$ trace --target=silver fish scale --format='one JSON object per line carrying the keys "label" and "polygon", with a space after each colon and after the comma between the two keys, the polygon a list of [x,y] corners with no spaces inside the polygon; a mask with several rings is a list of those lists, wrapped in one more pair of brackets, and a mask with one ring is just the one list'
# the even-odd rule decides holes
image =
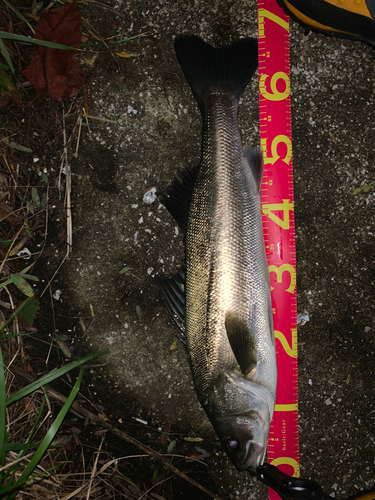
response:
{"label": "silver fish scale", "polygon": [[199,399],[204,404],[208,391],[221,372],[238,370],[238,364],[230,345],[225,327],[225,314],[233,312],[246,323],[250,334],[243,348],[255,352],[257,357],[257,367],[246,377],[267,387],[274,393],[277,379],[273,339],[268,270],[265,255],[260,206],[260,198],[254,177],[244,156],[237,120],[237,109],[233,93],[210,87],[205,94],[205,112],[203,122],[202,162],[195,184],[190,208],[186,241],[187,270],[186,275],[186,333],[195,384]]}

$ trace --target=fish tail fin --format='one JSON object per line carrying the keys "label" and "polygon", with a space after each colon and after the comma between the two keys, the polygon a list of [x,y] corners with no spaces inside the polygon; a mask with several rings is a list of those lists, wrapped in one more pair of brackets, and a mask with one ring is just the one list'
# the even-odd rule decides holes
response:
{"label": "fish tail fin", "polygon": [[177,37],[175,41],[175,50],[178,61],[191,88],[201,110],[204,106],[202,94],[206,88],[210,86],[221,87],[233,88],[237,103],[256,70],[258,65],[258,45],[256,40],[250,39],[241,39],[228,46],[220,48],[216,48],[206,43],[200,38],[196,36],[192,36],[183,35]]}

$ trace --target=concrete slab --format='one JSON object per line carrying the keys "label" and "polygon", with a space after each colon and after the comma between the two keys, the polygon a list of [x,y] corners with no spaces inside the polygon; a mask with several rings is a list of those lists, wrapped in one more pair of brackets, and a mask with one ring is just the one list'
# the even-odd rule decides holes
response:
{"label": "concrete slab", "polygon": [[[140,55],[126,60],[120,68],[108,57],[100,56],[91,88],[94,107],[89,113],[104,120],[90,120],[91,135],[84,129],[77,159],[73,164],[74,238],[73,253],[62,272],[65,298],[83,315],[89,316],[91,303],[97,318],[80,342],[81,352],[110,348],[112,352],[102,367],[93,370],[93,391],[104,405],[125,409],[131,400],[136,417],[144,418],[157,429],[167,422],[178,423],[185,432],[205,438],[202,447],[209,450],[208,469],[222,498],[266,499],[266,489],[244,474],[237,473],[225,457],[194,392],[187,354],[181,345],[170,351],[175,335],[154,277],[163,273],[172,274],[183,258],[183,242],[175,223],[158,201],[146,205],[143,194],[152,187],[164,187],[181,166],[195,163],[200,152],[200,116],[173,53],[173,36],[187,32],[201,36],[208,42],[226,43],[243,36],[256,37],[256,1],[211,2],[148,0],[128,5],[112,2],[122,13],[128,9],[125,28],[127,37],[146,31],[148,35],[128,44],[128,51]],[[299,352],[301,475],[320,482],[328,494],[346,497],[374,484],[375,458],[374,290],[375,112],[375,51],[361,43],[304,34],[304,30],[291,21],[291,72],[297,261],[298,313],[308,312],[309,321],[299,328]],[[253,80],[243,97],[239,118],[244,145],[259,146],[259,120],[257,78]],[[83,15],[92,15],[94,23],[122,25],[124,18],[107,11],[96,15],[91,6],[81,4]],[[126,266],[130,268],[125,274],[119,272]]]}

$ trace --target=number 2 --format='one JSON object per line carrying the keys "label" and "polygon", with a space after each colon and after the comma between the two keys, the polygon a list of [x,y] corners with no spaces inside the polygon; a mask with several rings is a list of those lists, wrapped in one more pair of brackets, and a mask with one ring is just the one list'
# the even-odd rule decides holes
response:
{"label": "number 2", "polygon": [[275,335],[275,339],[279,340],[287,355],[291,356],[289,357],[297,358],[297,329],[291,329],[292,336],[291,343],[291,347],[289,344],[284,334],[279,331],[275,330],[274,335]]}

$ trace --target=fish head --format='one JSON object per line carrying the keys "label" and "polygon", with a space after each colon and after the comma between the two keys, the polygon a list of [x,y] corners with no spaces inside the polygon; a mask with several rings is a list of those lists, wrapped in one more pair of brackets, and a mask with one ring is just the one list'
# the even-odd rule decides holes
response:
{"label": "fish head", "polygon": [[209,403],[205,409],[226,452],[235,467],[240,471],[247,469],[254,474],[257,466],[262,464],[265,457],[270,426],[274,409],[275,397],[270,390],[258,383],[253,382],[232,373],[222,373],[218,378],[217,383],[209,398]]}

